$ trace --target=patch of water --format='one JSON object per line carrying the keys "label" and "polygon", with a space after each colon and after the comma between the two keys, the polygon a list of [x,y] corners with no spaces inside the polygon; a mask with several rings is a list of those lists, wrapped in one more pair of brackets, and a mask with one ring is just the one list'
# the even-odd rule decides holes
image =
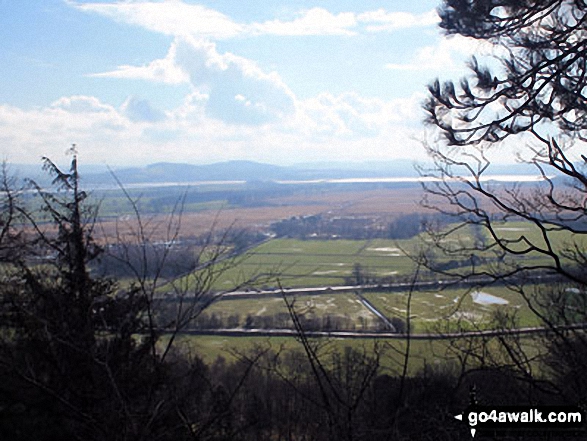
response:
{"label": "patch of water", "polygon": [[397,248],[391,247],[379,247],[375,248],[367,248],[368,251],[385,252],[397,252],[401,251]]}
{"label": "patch of water", "polygon": [[470,293],[474,303],[484,305],[488,305],[495,304],[502,305],[509,304],[509,301],[500,297],[490,294],[479,291],[477,291]]}

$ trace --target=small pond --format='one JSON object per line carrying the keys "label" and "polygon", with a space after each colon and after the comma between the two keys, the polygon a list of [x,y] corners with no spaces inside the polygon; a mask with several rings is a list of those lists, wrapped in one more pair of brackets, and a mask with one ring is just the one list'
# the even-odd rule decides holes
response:
{"label": "small pond", "polygon": [[474,303],[485,305],[496,304],[500,305],[504,305],[509,303],[509,301],[500,297],[480,291],[476,291],[471,293],[472,298]]}

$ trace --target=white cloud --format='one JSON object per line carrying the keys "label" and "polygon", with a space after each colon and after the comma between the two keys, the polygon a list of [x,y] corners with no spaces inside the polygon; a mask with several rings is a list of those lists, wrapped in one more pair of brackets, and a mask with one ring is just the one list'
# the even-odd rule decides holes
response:
{"label": "white cloud", "polygon": [[55,101],[51,104],[51,108],[56,109],[60,109],[72,113],[80,114],[83,113],[96,113],[94,112],[109,113],[115,110],[113,107],[109,105],[100,102],[97,98],[89,96],[75,95],[77,96],[63,97]]}
{"label": "white cloud", "polygon": [[256,34],[285,35],[292,36],[315,35],[352,35],[357,32],[350,30],[357,25],[355,14],[351,13],[342,13],[335,15],[324,9],[316,7],[302,12],[299,17],[291,21],[287,21],[275,20],[262,23],[254,24],[249,27],[251,33]]}
{"label": "white cloud", "polygon": [[178,121],[190,120],[192,123],[204,118],[205,114],[205,106],[209,98],[207,94],[198,91],[194,91],[185,97],[182,104],[168,113],[169,120]]}
{"label": "white cloud", "polygon": [[458,36],[445,37],[441,38],[436,45],[423,47],[417,50],[413,58],[406,63],[387,63],[384,67],[394,70],[403,70],[424,71],[429,70],[446,72],[447,71],[455,71],[464,69],[464,61],[474,55],[485,55],[493,53],[495,48],[486,42],[482,42],[474,39],[456,35]]}
{"label": "white cloud", "polygon": [[133,122],[148,122],[152,123],[164,120],[166,116],[163,112],[153,107],[148,100],[141,99],[132,95],[125,101],[121,107],[121,111]]}
{"label": "white cloud", "polygon": [[[427,25],[431,20],[428,15],[396,14],[381,10],[359,14],[344,12],[336,15],[322,8],[314,8],[300,13],[292,20],[274,20],[261,23],[240,24],[213,10],[175,0],[153,2],[137,1],[106,3],[69,3],[80,10],[92,12],[174,37],[166,56],[142,66],[123,65],[113,71],[91,74],[100,77],[139,79],[168,84],[188,84],[191,89],[181,105],[163,113],[142,97],[129,97],[121,107],[113,107],[94,97],[82,96],[64,97],[45,107],[28,110],[0,105],[0,152],[13,162],[29,162],[40,155],[59,156],[73,142],[79,146],[83,160],[88,163],[143,164],[159,161],[207,162],[237,158],[279,163],[337,159],[359,160],[418,156],[418,144],[413,138],[420,129],[419,94],[401,101],[365,97],[355,93],[336,95],[325,93],[306,100],[298,99],[277,73],[265,70],[253,61],[229,52],[220,52],[213,40],[256,35],[349,35],[368,32],[387,32],[401,28]],[[450,57],[457,49],[448,47],[435,49],[439,54],[419,54],[421,58],[436,56],[441,62],[446,50]]]}
{"label": "white cloud", "polygon": [[323,93],[316,97],[303,101],[299,106],[305,118],[304,126],[300,129],[323,135],[353,138],[372,138],[380,136],[392,127],[403,126],[407,129],[419,127],[418,123],[422,118],[420,104],[423,99],[423,95],[417,94],[405,99],[396,99],[387,101],[377,98],[366,98],[354,93],[347,93],[337,96],[327,93]]}
{"label": "white cloud", "polygon": [[439,17],[435,10],[430,11],[426,13],[418,15],[404,12],[388,12],[383,9],[373,11],[369,11],[358,15],[358,21],[367,24],[366,29],[369,32],[388,32],[406,28],[421,27],[436,25],[439,21]]}
{"label": "white cloud", "polygon": [[213,39],[223,39],[235,37],[243,32],[243,26],[236,23],[220,12],[198,5],[190,5],[177,0],[168,0],[161,2],[150,2],[142,1],[107,3],[86,3],[68,2],[74,7],[83,11],[96,13],[113,19],[117,21],[137,25],[150,30],[168,35],[188,35],[205,37]]}
{"label": "white cloud", "polygon": [[246,36],[271,35],[294,36],[321,35],[354,35],[360,32],[386,32],[413,27],[431,26],[439,22],[435,10],[422,14],[415,14],[403,12],[389,12],[383,9],[361,13],[345,12],[334,14],[323,8],[317,7],[300,11],[293,20],[271,20],[260,23],[239,23],[219,12],[200,5],[188,4],[178,0],[165,0],[161,2],[138,1],[109,3],[80,3],[69,0],[67,3],[80,10],[99,14],[117,21],[139,26],[152,31],[173,36],[188,36],[213,40],[220,40]]}
{"label": "white cloud", "polygon": [[293,94],[276,73],[264,73],[253,61],[228,53],[220,54],[214,44],[189,38],[177,39],[175,62],[187,75],[194,89],[207,96],[206,111],[209,116],[231,123],[240,123],[257,125],[281,119],[293,113],[295,98]]}
{"label": "white cloud", "polygon": [[[366,98],[354,93],[336,96],[327,94],[295,103],[295,111],[286,118],[257,125],[236,124],[215,117],[206,109],[210,98],[205,93],[193,91],[177,109],[165,113],[165,117],[144,100],[132,96],[119,108],[112,107],[93,97],[64,97],[47,107],[25,110],[10,106],[0,106],[0,155],[13,162],[36,162],[40,156],[47,155],[59,161],[68,146],[74,143],[79,146],[81,158],[85,163],[132,164],[145,164],[160,161],[195,162],[210,162],[238,158],[277,163],[291,163],[318,160],[358,160],[409,157],[417,157],[422,150],[414,138],[421,129],[409,123],[419,119],[418,109],[419,95],[409,99],[386,101],[375,98]],[[231,99],[245,104],[248,100],[245,94],[232,94]]]}
{"label": "white cloud", "polygon": [[0,105],[0,125],[2,132],[0,146],[0,154],[11,162],[36,162],[42,155],[60,157],[68,146],[75,143],[91,149],[100,144],[100,149],[91,156],[95,163],[101,154],[105,158],[113,157],[113,146],[112,141],[117,142],[123,139],[131,139],[139,133],[115,108],[101,102],[97,98],[84,96],[72,96],[59,99],[47,107],[25,110],[9,105]]}
{"label": "white cloud", "polygon": [[228,52],[220,55],[213,43],[187,36],[175,38],[165,58],[151,62],[148,66],[124,66],[113,72],[98,73],[91,76],[118,78],[140,79],[171,84],[189,83],[198,94],[201,102],[205,102],[205,110],[209,115],[227,122],[249,124],[261,124],[285,117],[293,113],[295,97],[276,72],[265,73],[252,61]]}
{"label": "white cloud", "polygon": [[173,42],[165,58],[155,60],[144,66],[133,66],[127,65],[119,66],[116,70],[108,72],[98,73],[87,75],[90,77],[102,77],[126,79],[138,79],[154,81],[169,84],[180,84],[189,82],[189,78],[185,72],[175,64],[176,43]]}

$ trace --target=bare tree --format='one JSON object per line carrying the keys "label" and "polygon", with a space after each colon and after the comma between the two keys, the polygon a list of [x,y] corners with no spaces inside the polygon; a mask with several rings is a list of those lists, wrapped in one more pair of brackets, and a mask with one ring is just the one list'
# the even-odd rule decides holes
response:
{"label": "bare tree", "polygon": [[[420,169],[423,175],[437,179],[424,185],[428,195],[423,204],[453,217],[451,227],[429,231],[433,247],[442,252],[442,259],[424,262],[446,278],[477,280],[480,284],[499,282],[516,291],[548,332],[544,337],[549,348],[564,352],[563,360],[574,360],[572,370],[582,363],[586,349],[582,332],[576,332],[587,320],[584,309],[579,307],[585,296],[587,255],[584,244],[587,233],[587,158],[583,153],[587,132],[587,98],[584,93],[587,82],[587,5],[582,1],[567,0],[531,1],[470,1],[446,0],[440,8],[441,28],[449,35],[455,34],[476,39],[491,47],[493,55],[485,58],[485,66],[478,57],[470,61],[471,74],[458,83],[437,81],[429,86],[429,97],[424,107],[427,114],[426,122],[442,137],[425,145],[434,166]],[[518,160],[529,165],[541,179],[540,183],[507,185],[497,184],[488,179],[495,167],[495,156],[514,148]],[[536,362],[529,357],[519,340],[504,337],[499,341],[504,352],[498,363],[514,365],[521,378],[536,380],[546,374],[533,372]],[[514,325],[502,317],[501,325]]]}
{"label": "bare tree", "polygon": [[[9,251],[22,242],[22,252],[2,255],[0,346],[0,375],[4,380],[0,389],[0,431],[10,439],[75,439],[94,440],[193,439],[196,425],[199,440],[208,433],[219,434],[219,412],[227,412],[227,408],[214,410],[214,387],[207,378],[206,369],[196,356],[190,356],[176,349],[176,338],[218,295],[211,292],[217,277],[234,264],[233,256],[224,244],[214,242],[212,234],[202,247],[193,274],[178,280],[162,277],[162,270],[178,237],[182,209],[180,200],[168,223],[156,225],[145,222],[135,203],[136,228],[129,237],[118,237],[119,264],[128,266],[134,281],[119,282],[96,274],[93,265],[104,253],[104,247],[94,239],[98,210],[81,186],[76,151],[72,150],[73,156],[69,170],[65,171],[44,157],[44,169],[53,176],[53,188],[44,188],[30,181],[36,200],[30,204],[41,209],[30,210],[19,199],[24,193],[13,188],[14,183],[5,172],[0,195],[4,208],[0,236],[0,249]],[[153,251],[150,233],[164,227],[167,239]],[[137,259],[130,259],[131,250],[140,252]]]}
{"label": "bare tree", "polygon": [[306,398],[325,414],[327,427],[327,439],[338,440],[349,440],[362,439],[366,437],[366,428],[359,421],[359,416],[367,399],[367,395],[380,368],[381,349],[375,341],[372,351],[363,347],[362,351],[347,347],[342,353],[335,349],[331,351],[323,350],[328,347],[328,340],[314,341],[306,334],[295,308],[295,302],[291,300],[284,294],[284,300],[294,326],[298,340],[302,346],[311,372],[310,380],[315,383],[319,393]]}

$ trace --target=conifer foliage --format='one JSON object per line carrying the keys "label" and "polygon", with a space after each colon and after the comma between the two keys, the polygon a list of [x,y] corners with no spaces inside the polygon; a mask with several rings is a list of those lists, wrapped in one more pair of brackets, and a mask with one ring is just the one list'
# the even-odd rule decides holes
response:
{"label": "conifer foliage", "polygon": [[[449,250],[438,235],[434,246],[454,256],[481,256],[493,253],[495,264],[490,271],[472,261],[470,273],[501,278],[519,277],[533,271],[562,277],[567,282],[585,285],[587,280],[581,268],[587,260],[578,237],[587,234],[587,207],[584,196],[587,188],[585,145],[587,132],[587,3],[579,0],[518,1],[504,0],[446,0],[439,10],[442,28],[449,35],[459,35],[475,39],[490,49],[491,55],[480,59],[473,57],[469,64],[472,73],[458,82],[437,80],[429,86],[429,97],[424,106],[427,122],[441,137],[426,146],[434,166],[421,172],[439,179],[427,185],[429,206],[439,209],[462,223],[464,230],[474,226],[484,240]],[[495,168],[495,161],[514,158],[526,164],[525,171],[541,178],[541,185],[494,185],[489,178]],[[502,221],[526,221],[530,229],[536,233],[514,234],[499,228]],[[573,239],[561,247],[556,242],[565,232]],[[531,263],[525,256],[538,258]]]}
{"label": "conifer foliage", "polygon": [[0,431],[6,439],[38,439],[130,440],[150,438],[170,439],[180,425],[174,403],[184,395],[173,390],[174,379],[168,364],[162,360],[155,349],[160,334],[149,331],[146,316],[148,300],[144,291],[132,286],[123,290],[114,280],[93,276],[89,265],[104,252],[92,238],[98,208],[88,203],[88,195],[81,188],[75,151],[69,170],[63,171],[49,159],[44,158],[44,169],[53,176],[53,188],[45,189],[33,182],[29,182],[37,197],[33,204],[38,210],[30,211],[20,199],[27,193],[15,190],[6,178],[3,194],[6,207],[2,248],[9,249],[19,242],[24,251],[20,253],[4,253],[2,265],[0,341]]}

